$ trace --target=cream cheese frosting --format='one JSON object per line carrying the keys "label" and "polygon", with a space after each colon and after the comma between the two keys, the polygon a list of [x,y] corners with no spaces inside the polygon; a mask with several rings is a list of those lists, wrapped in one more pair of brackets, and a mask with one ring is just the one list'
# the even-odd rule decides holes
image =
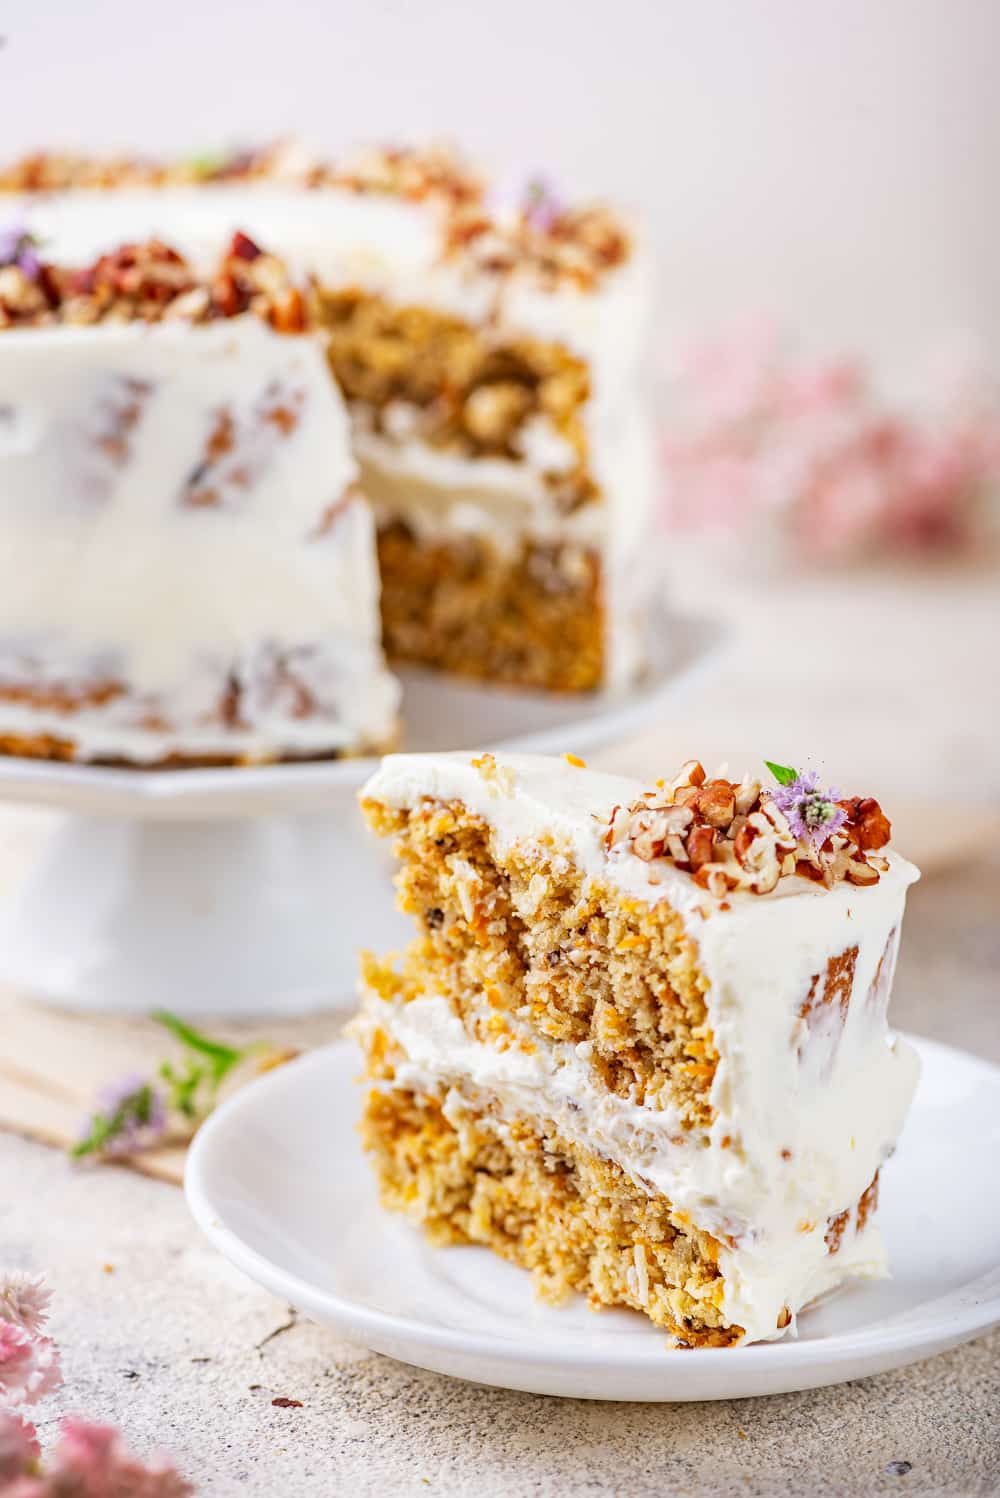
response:
{"label": "cream cheese frosting", "polygon": [[[489,824],[497,850],[547,837],[589,875],[650,905],[665,899],[683,920],[707,985],[708,1017],[719,1058],[710,1096],[714,1119],[708,1131],[685,1131],[672,1108],[638,1103],[609,1093],[590,1067],[587,1046],[547,1042],[533,1032],[533,1047],[500,1050],[471,1038],[441,995],[429,994],[405,1004],[366,997],[361,1024],[378,1024],[402,1045],[408,1059],[397,1071],[397,1084],[497,1097],[505,1112],[550,1117],[566,1136],[603,1153],[646,1189],[654,1188],[720,1241],[726,1317],[754,1340],[776,1337],[786,1307],[794,1313],[851,1275],[884,1275],[885,1252],[876,1226],[847,1227],[836,1255],[827,1251],[828,1220],[854,1206],[894,1147],[917,1082],[918,1064],[912,1048],[887,1029],[886,1010],[906,892],[919,872],[890,851],[878,884],[862,888],[844,882],[828,890],[799,877],[783,878],[767,896],[738,890],[719,903],[681,869],[657,866],[658,884],[650,883],[650,866],[625,848],[605,849],[606,824],[614,806],[638,800],[643,785],[534,756],[496,755],[496,773],[485,777],[465,753],[439,756],[389,756],[361,794],[392,807],[409,808],[427,799],[458,802]],[[807,1032],[803,1000],[830,960],[855,947],[852,998],[842,1027],[832,1016]]]}
{"label": "cream cheese frosting", "polygon": [[[340,750],[391,739],[399,690],[381,660],[372,515],[351,493],[356,476],[346,417],[319,343],[310,335],[280,335],[250,315],[199,326],[178,322],[46,327],[7,331],[0,338],[0,681],[9,687],[122,682],[129,690],[111,702],[74,710],[7,700],[0,704],[0,725],[5,733],[69,735],[82,755],[157,760],[174,752],[260,756]],[[218,700],[234,676],[242,689],[240,722],[220,722]],[[206,446],[222,412],[229,423],[228,451],[206,464]],[[314,710],[302,712],[303,692]]]}
{"label": "cream cheese frosting", "polygon": [[66,263],[87,263],[115,243],[159,237],[173,245],[195,265],[207,271],[236,226],[271,249],[297,274],[312,274],[330,286],[354,286],[404,305],[426,306],[475,324],[502,326],[508,333],[561,344],[602,371],[610,387],[634,370],[641,345],[650,268],[642,252],[635,253],[591,288],[542,282],[529,270],[515,268],[501,280],[464,257],[444,254],[441,214],[436,204],[329,186],[317,191],[253,181],[227,186],[95,189],[75,189],[49,194],[10,195],[10,218],[24,220],[44,242],[49,258]]}

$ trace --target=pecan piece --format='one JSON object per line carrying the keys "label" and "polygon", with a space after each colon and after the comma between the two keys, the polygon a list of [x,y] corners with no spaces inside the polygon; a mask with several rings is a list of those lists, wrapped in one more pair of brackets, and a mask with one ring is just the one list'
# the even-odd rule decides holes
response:
{"label": "pecan piece", "polygon": [[232,238],[228,252],[230,256],[246,261],[252,261],[256,259],[263,253],[259,246],[248,236],[241,231],[237,231]]}
{"label": "pecan piece", "polygon": [[288,287],[274,298],[269,320],[276,331],[283,333],[303,332],[307,325],[307,314],[304,300],[300,291],[294,287]]}
{"label": "pecan piece", "polygon": [[717,834],[715,829],[710,826],[701,825],[694,828],[689,834],[687,840],[687,857],[692,867],[696,869],[713,860]]}
{"label": "pecan piece", "polygon": [[682,788],[690,786],[700,786],[706,781],[706,773],[702,765],[699,761],[693,759],[687,761],[669,784],[669,788],[677,799],[676,793]]}
{"label": "pecan piece", "polygon": [[736,798],[734,789],[730,782],[720,779],[713,779],[705,782],[697,792],[692,804],[703,821],[715,828],[723,829],[730,825],[736,813]]}
{"label": "pecan piece", "polygon": [[218,313],[225,317],[234,316],[246,311],[249,307],[252,295],[245,286],[240,285],[231,271],[224,271],[212,282],[212,299]]}
{"label": "pecan piece", "polygon": [[733,847],[735,857],[747,874],[750,888],[758,894],[768,893],[776,886],[781,875],[784,858],[795,851],[796,842],[782,813],[770,802],[765,802],[760,810],[750,815],[736,837]]}
{"label": "pecan piece", "polygon": [[876,799],[855,797],[838,803],[848,816],[844,831],[862,852],[876,850],[888,844],[891,834],[891,825]]}

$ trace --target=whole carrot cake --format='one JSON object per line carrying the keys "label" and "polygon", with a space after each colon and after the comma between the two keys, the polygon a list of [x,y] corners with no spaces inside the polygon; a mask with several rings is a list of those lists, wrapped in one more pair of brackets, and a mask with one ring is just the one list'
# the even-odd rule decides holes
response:
{"label": "whole carrot cake", "polygon": [[887,1029],[887,1012],[906,894],[918,871],[887,847],[890,825],[874,799],[838,797],[788,768],[734,782],[693,762],[656,786],[588,771],[579,761],[520,756],[390,756],[362,792],[362,807],[376,832],[396,839],[400,906],[415,917],[419,935],[401,960],[365,959],[363,1006],[354,1027],[366,1054],[368,1087],[362,1128],[387,1207],[407,1213],[438,1243],[480,1243],[531,1271],[541,1294],[554,1300],[581,1291],[595,1308],[620,1304],[642,1311],[680,1346],[729,1346],[791,1334],[800,1310],[851,1278],[887,1272],[877,1213],[880,1171],[895,1145],[915,1087],[919,1065],[911,1048]]}
{"label": "whole carrot cake", "polygon": [[652,487],[649,434],[638,387],[646,279],[634,231],[608,207],[571,201],[540,174],[493,184],[445,149],[368,148],[331,162],[293,145],[166,163],[40,153],[0,171],[0,183],[47,242],[73,258],[92,254],[112,239],[159,234],[198,260],[238,223],[319,284],[318,317],[327,335],[329,359],[347,403],[363,485],[376,513],[384,639],[389,656],[500,682],[570,691],[622,686],[641,668],[646,607],[656,580],[648,561]]}
{"label": "whole carrot cake", "polygon": [[0,753],[135,764],[220,764],[376,752],[395,741],[398,687],[385,668],[379,637],[378,582],[372,514],[360,495],[347,418],[312,322],[308,296],[278,260],[238,233],[212,271],[203,274],[173,248],[155,239],[120,246],[86,264],[44,260],[31,237],[18,229],[0,238]]}

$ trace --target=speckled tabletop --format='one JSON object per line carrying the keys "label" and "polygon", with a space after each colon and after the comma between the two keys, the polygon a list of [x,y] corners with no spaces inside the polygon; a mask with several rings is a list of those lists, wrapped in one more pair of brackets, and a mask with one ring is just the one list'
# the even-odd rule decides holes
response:
{"label": "speckled tabletop", "polygon": [[[66,1389],[44,1406],[43,1437],[61,1411],[75,1410],[120,1423],[137,1450],[168,1449],[203,1494],[293,1498],[426,1493],[491,1495],[664,1494],[990,1494],[1000,1492],[1000,1330],[926,1363],[852,1384],[787,1396],[721,1403],[649,1406],[561,1401],[462,1384],[351,1347],[303,1321],[226,1265],[201,1238],[177,1189],[112,1168],[76,1171],[55,1150],[0,1134],[0,1261],[47,1272],[56,1290],[54,1330],[65,1350]],[[928,879],[913,892],[897,983],[895,1020],[915,1032],[960,1043],[999,1060],[1000,862]],[[271,1404],[282,1396],[302,1403],[286,1409]]]}

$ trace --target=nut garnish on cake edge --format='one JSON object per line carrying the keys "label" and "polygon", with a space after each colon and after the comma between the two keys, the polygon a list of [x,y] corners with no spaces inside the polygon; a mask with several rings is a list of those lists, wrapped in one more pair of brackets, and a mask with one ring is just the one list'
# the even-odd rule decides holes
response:
{"label": "nut garnish on cake edge", "polygon": [[301,333],[312,324],[308,293],[293,282],[283,263],[241,232],[235,232],[212,277],[203,278],[179,252],[156,238],[133,244],[123,244],[83,267],[68,267],[43,261],[38,243],[28,230],[18,226],[0,233],[0,329],[108,323],[183,321],[200,324],[252,312],[281,333]]}
{"label": "nut garnish on cake edge", "polygon": [[722,777],[708,778],[701,762],[689,759],[671,781],[662,781],[631,805],[614,807],[608,820],[605,847],[611,855],[620,849],[651,865],[650,881],[656,883],[656,865],[662,861],[692,875],[695,881],[721,902],[729,892],[740,890],[759,895],[770,893],[785,876],[806,878],[830,888],[844,881],[861,886],[876,884],[888,865],[874,854],[888,843],[891,827],[878,802],[871,798],[839,798],[839,792],[818,790],[817,775],[765,762],[778,783],[771,789],[749,774],[737,783]]}

